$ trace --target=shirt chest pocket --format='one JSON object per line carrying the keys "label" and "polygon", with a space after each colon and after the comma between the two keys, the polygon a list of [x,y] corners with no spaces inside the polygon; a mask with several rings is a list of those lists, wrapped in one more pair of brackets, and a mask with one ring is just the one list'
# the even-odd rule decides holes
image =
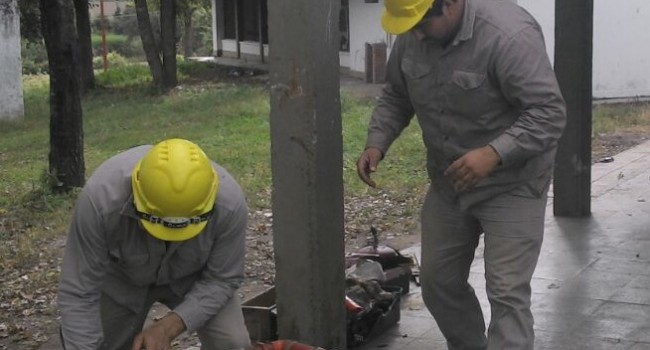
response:
{"label": "shirt chest pocket", "polygon": [[435,80],[432,76],[434,72],[434,67],[433,63],[417,61],[411,58],[405,57],[401,63],[401,67],[407,86],[411,100],[415,103],[419,101],[427,101],[431,100],[431,96],[432,88],[434,88]]}
{"label": "shirt chest pocket", "polygon": [[468,116],[478,117],[490,111],[494,106],[492,92],[486,74],[472,72],[466,71],[456,70],[451,73],[450,83],[447,90],[449,101],[462,114]]}
{"label": "shirt chest pocket", "polygon": [[486,75],[484,74],[462,71],[457,70],[452,73],[451,81],[459,88],[464,91],[468,91],[475,90],[481,87],[484,83],[486,79]]}

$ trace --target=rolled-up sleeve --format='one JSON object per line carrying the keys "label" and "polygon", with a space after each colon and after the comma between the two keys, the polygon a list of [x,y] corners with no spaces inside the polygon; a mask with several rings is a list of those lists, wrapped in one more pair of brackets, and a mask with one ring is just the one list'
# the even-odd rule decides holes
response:
{"label": "rolled-up sleeve", "polygon": [[104,279],[108,258],[108,252],[102,228],[101,220],[93,203],[86,193],[82,192],[76,204],[72,221],[70,228],[62,266],[58,298],[58,303],[61,314],[61,324],[66,350],[97,350],[102,342],[103,336],[100,311],[101,285]]}
{"label": "rolled-up sleeve", "polygon": [[[248,211],[245,201],[242,199],[235,208],[226,213],[220,212],[224,216],[218,218],[218,223],[214,228],[219,231],[218,239],[214,244],[206,265],[199,278],[193,285],[182,301],[173,311],[180,316],[189,332],[199,329],[226,304],[243,282],[244,274],[245,244],[245,236]],[[217,208],[217,212],[221,211]]]}
{"label": "rolled-up sleeve", "polygon": [[496,75],[506,99],[514,106],[520,110],[519,117],[506,131],[489,144],[499,153],[503,165],[519,162],[547,151],[553,147],[562,134],[566,121],[566,113],[565,104],[559,88],[555,74],[545,50],[543,36],[538,28],[531,26],[522,30],[501,45],[495,59]]}

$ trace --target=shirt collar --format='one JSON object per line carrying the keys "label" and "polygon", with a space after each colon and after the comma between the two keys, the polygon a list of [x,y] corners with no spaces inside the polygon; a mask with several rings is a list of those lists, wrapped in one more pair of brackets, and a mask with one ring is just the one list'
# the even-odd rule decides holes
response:
{"label": "shirt collar", "polygon": [[476,15],[476,9],[474,5],[473,0],[465,0],[465,6],[461,26],[458,32],[452,42],[452,46],[456,46],[462,41],[466,41],[471,39],[473,35],[474,26]]}
{"label": "shirt collar", "polygon": [[125,202],[122,207],[120,213],[121,215],[129,217],[135,219],[139,219],[135,212],[136,210],[135,208],[133,195],[131,194]]}

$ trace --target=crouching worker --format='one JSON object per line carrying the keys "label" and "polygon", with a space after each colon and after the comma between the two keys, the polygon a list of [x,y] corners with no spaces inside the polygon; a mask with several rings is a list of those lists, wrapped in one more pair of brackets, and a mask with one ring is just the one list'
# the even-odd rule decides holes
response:
{"label": "crouching worker", "polygon": [[[100,166],[89,179],[77,201],[70,229],[62,267],[58,299],[61,315],[62,337],[66,350],[88,349],[115,350],[149,350],[170,349],[170,342],[185,331],[197,331],[204,350],[230,350],[250,347],[250,341],[236,291],[243,279],[245,239],[247,208],[242,190],[226,170],[209,160],[200,147],[183,139],[170,139],[153,146],[139,146],[112,157]],[[166,316],[143,329],[149,309],[156,300],[172,309]]]}

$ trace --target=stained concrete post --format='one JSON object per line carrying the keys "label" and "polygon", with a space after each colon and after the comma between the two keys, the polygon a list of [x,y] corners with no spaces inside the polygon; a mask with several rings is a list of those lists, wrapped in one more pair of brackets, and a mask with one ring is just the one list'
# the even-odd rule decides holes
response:
{"label": "stained concrete post", "polygon": [[19,14],[16,0],[0,0],[0,120],[10,120],[24,118],[24,107],[22,85],[22,76],[21,53],[20,31]]}
{"label": "stained concrete post", "polygon": [[271,149],[273,185],[273,224],[279,337],[296,340],[328,349],[345,349],[346,326],[344,304],[344,251],[342,161],[342,131],[338,51],[339,43],[338,23],[340,0],[275,0],[269,3],[271,111]]}

